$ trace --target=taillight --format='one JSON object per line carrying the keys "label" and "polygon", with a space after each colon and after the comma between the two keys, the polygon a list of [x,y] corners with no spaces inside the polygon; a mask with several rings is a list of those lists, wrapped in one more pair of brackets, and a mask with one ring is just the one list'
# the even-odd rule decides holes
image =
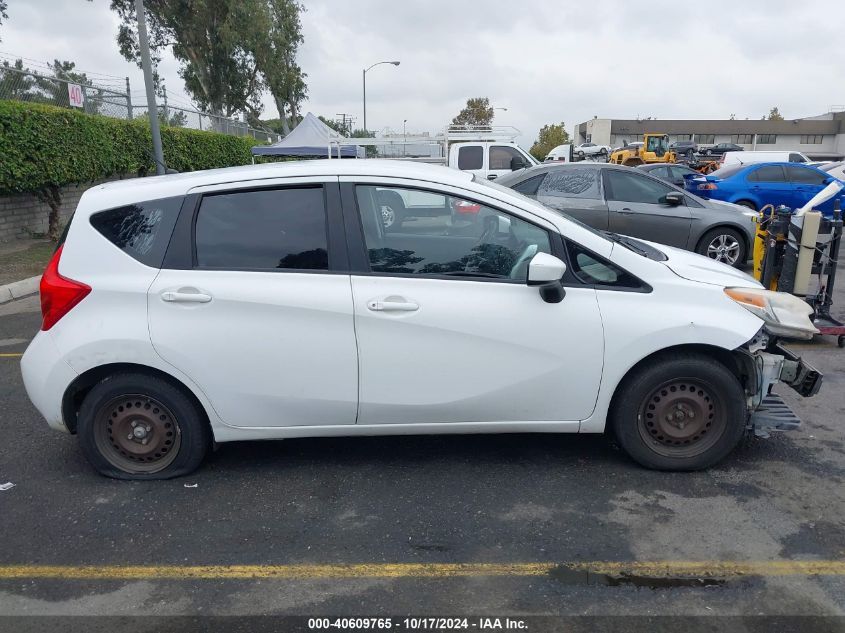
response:
{"label": "taillight", "polygon": [[481,205],[464,200],[454,200],[453,198],[452,205],[456,213],[463,214],[475,214],[479,212],[481,208]]}
{"label": "taillight", "polygon": [[700,190],[715,190],[717,189],[717,185],[713,183],[709,182],[706,183],[698,184],[697,189]]}
{"label": "taillight", "polygon": [[47,266],[40,281],[40,296],[43,321],[41,329],[47,331],[91,292],[91,287],[83,283],[63,277],[58,271],[58,266],[63,248],[63,244],[56,251]]}

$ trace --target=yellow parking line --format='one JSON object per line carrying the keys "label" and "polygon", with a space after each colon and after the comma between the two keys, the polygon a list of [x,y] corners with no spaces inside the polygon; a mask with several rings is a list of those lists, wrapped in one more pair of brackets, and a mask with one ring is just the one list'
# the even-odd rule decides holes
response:
{"label": "yellow parking line", "polygon": [[18,358],[23,356],[23,353],[0,353],[0,358]]}
{"label": "yellow parking line", "polygon": [[564,563],[420,563],[396,564],[259,565],[147,566],[48,566],[14,565],[0,566],[0,580],[27,578],[106,580],[162,579],[294,579],[405,578],[437,578],[495,576],[511,577],[548,575],[563,569],[600,574],[621,575],[625,574],[652,577],[707,577],[724,578],[748,576],[834,576],[845,575],[845,561],[808,560],[804,561],[777,560],[737,562],[727,561],[578,562]]}

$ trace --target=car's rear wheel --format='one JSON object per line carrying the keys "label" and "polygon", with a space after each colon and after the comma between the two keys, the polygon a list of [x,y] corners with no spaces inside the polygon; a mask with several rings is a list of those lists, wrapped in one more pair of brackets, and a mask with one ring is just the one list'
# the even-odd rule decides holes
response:
{"label": "car's rear wheel", "polygon": [[201,464],[210,443],[210,433],[204,416],[182,390],[162,379],[144,374],[126,373],[108,377],[93,387],[84,400],[79,412],[78,433],[83,453],[97,471],[106,476],[123,479],[165,479],[189,473]]}
{"label": "car's rear wheel", "polygon": [[698,245],[697,252],[710,258],[735,267],[740,267],[746,263],[746,248],[744,240],[738,231],[725,227],[711,230],[704,235]]}
{"label": "car's rear wheel", "polygon": [[662,356],[642,367],[624,381],[616,395],[611,413],[611,425],[621,446],[633,459],[645,467],[662,470],[698,470],[715,464],[732,451],[744,434],[747,414],[744,390],[735,375],[721,363],[705,355],[693,353],[675,353]]}

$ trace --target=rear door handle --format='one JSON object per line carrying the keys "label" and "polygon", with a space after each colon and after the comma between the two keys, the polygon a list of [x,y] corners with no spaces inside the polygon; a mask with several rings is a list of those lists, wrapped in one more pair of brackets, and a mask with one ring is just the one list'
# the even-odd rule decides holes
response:
{"label": "rear door handle", "polygon": [[166,302],[191,303],[206,303],[211,301],[212,297],[207,294],[199,292],[169,291],[161,292],[161,299]]}
{"label": "rear door handle", "polygon": [[617,211],[618,214],[625,215],[630,215],[635,213],[632,209],[628,208],[622,208],[621,210]]}
{"label": "rear door handle", "polygon": [[367,304],[368,309],[372,311],[397,312],[410,312],[418,310],[419,306],[417,303],[409,301],[379,300],[370,300]]}

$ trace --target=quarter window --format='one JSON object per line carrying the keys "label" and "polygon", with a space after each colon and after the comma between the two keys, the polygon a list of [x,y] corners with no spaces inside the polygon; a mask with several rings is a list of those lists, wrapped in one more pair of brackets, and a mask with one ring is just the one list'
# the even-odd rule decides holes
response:
{"label": "quarter window", "polygon": [[138,261],[148,266],[160,268],[183,201],[182,196],[138,203],[93,214],[90,219],[92,226],[113,244]]}
{"label": "quarter window", "polygon": [[601,200],[601,195],[599,183],[600,177],[600,170],[596,167],[579,167],[562,168],[549,171],[547,176],[540,186],[537,192],[537,196],[545,196],[571,198]]}
{"label": "quarter window", "polygon": [[195,239],[196,245],[196,262],[199,267],[234,269],[257,269],[328,270],[327,224],[323,190],[319,187],[248,191],[208,195],[203,198],[196,221]]}
{"label": "quarter window", "polygon": [[[452,196],[399,188],[359,185],[355,191],[371,270],[377,273],[464,278],[488,278],[526,282],[529,261],[537,252],[551,252],[548,232],[522,219],[478,203]],[[430,206],[425,216],[395,231],[385,231],[380,202],[386,191],[407,198],[422,195],[441,198],[440,207]]]}
{"label": "quarter window", "polygon": [[540,185],[547,174],[543,173],[532,177],[512,187],[516,191],[528,196],[533,196],[537,194]]}
{"label": "quarter window", "polygon": [[675,190],[647,177],[617,169],[606,169],[606,175],[608,188],[607,195],[608,200],[637,203],[660,204],[661,197]]}
{"label": "quarter window", "polygon": [[631,288],[641,288],[642,284],[634,277],[622,269],[585,249],[581,246],[568,240],[566,246],[573,274],[583,283],[591,285]]}
{"label": "quarter window", "polygon": [[483,168],[483,148],[480,146],[460,146],[458,152],[458,168],[461,170],[477,170]]}

